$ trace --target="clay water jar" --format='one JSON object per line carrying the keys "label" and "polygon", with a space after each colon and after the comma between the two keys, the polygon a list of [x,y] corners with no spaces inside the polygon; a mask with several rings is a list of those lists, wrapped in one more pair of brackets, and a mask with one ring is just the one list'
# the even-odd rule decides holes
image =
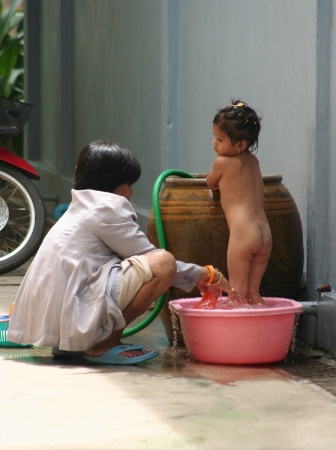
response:
{"label": "clay water jar", "polygon": [[[178,260],[195,263],[201,265],[211,264],[221,270],[227,278],[227,252],[229,232],[226,220],[221,205],[219,191],[213,191],[208,188],[205,179],[207,174],[194,174],[194,179],[184,178],[173,176],[166,178],[160,193],[160,207],[167,248]],[[282,176],[277,174],[265,174],[263,178],[265,191],[265,200],[264,207],[271,229],[273,240],[273,247],[269,262],[261,284],[261,295],[267,297],[278,297],[298,300],[300,295],[303,266],[303,245],[302,226],[298,209],[293,198],[288,190],[282,183]],[[173,342],[173,332],[168,302],[175,299],[199,297],[199,291],[195,288],[189,293],[173,287],[167,293],[166,302],[160,313],[160,317],[164,325],[168,340]],[[147,236],[154,245],[158,246],[158,239],[152,210],[149,218],[147,230]],[[178,344],[183,344],[181,329],[178,333]]]}

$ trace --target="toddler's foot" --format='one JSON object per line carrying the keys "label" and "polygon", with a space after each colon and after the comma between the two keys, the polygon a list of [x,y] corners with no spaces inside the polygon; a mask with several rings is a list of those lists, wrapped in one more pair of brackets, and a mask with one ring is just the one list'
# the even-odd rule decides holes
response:
{"label": "toddler's foot", "polygon": [[245,303],[245,300],[242,295],[238,294],[234,288],[231,288],[231,289],[228,294],[228,303],[232,305],[242,304]]}
{"label": "toddler's foot", "polygon": [[265,304],[265,303],[262,297],[258,294],[257,295],[251,296],[248,299],[248,303],[252,305],[254,304],[258,305],[262,305]]}

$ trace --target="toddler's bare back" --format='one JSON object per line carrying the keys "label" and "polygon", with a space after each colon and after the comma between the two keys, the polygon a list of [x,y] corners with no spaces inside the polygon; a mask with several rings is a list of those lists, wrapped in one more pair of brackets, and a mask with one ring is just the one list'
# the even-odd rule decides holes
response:
{"label": "toddler's bare back", "polygon": [[246,152],[235,157],[223,156],[217,157],[212,171],[207,178],[208,185],[212,188],[220,188],[221,202],[228,224],[230,230],[234,224],[234,228],[241,228],[245,229],[256,226],[261,226],[266,223],[268,225],[266,216],[264,210],[264,186],[258,160],[253,154]]}

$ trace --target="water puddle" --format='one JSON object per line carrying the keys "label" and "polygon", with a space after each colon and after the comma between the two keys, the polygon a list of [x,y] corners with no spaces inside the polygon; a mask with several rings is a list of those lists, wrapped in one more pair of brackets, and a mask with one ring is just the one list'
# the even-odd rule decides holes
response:
{"label": "water puddle", "polygon": [[296,348],[296,339],[297,329],[299,321],[299,314],[295,314],[294,325],[293,330],[292,339],[290,347],[290,351],[293,353],[295,352]]}
{"label": "water puddle", "polygon": [[173,334],[172,346],[172,350],[173,350],[176,352],[178,345],[179,335],[181,331],[180,331],[178,315],[172,310],[170,310],[171,315],[171,319]]}

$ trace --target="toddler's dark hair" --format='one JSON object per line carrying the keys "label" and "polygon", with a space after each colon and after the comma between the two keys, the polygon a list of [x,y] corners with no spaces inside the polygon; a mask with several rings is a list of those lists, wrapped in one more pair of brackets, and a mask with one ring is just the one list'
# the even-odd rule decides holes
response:
{"label": "toddler's dark hair", "polygon": [[84,147],[79,155],[75,171],[74,189],[78,190],[91,189],[110,193],[114,192],[116,188],[123,184],[127,184],[132,185],[138,180],[141,174],[141,167],[138,161],[130,151],[116,143],[111,143],[108,141],[101,140],[90,143]]}
{"label": "toddler's dark hair", "polygon": [[232,104],[218,111],[214,118],[213,124],[217,126],[231,138],[232,145],[241,140],[246,140],[248,143],[248,150],[252,152],[258,148],[258,138],[260,130],[260,124],[261,118],[257,116],[256,112],[245,103],[240,100],[232,101]]}

